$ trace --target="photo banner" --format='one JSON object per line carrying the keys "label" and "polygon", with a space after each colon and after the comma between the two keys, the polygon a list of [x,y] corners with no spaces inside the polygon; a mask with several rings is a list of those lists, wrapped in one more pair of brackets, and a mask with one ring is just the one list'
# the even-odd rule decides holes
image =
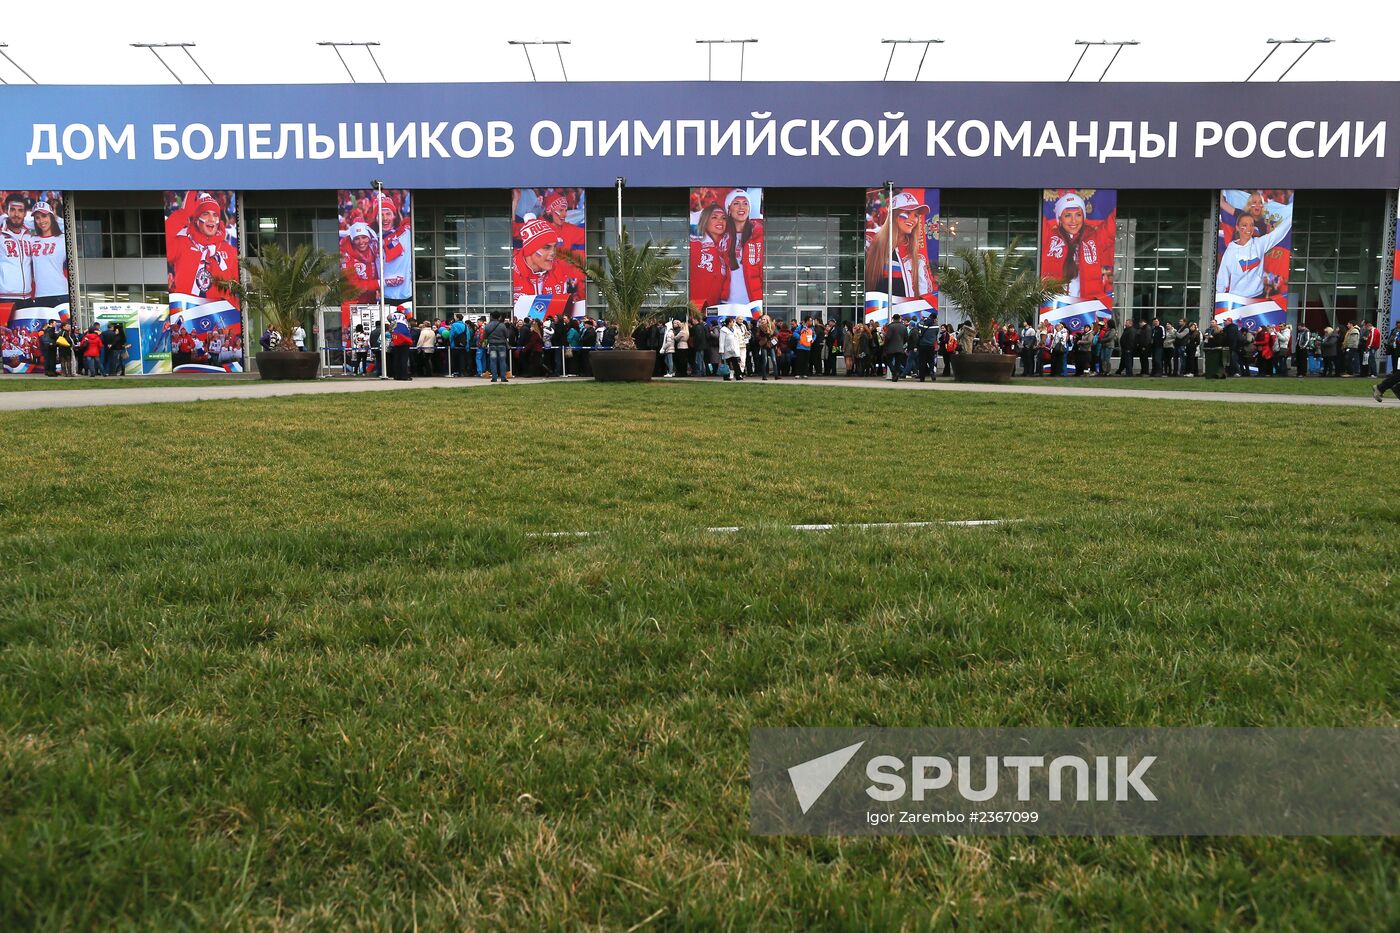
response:
{"label": "photo banner", "polygon": [[694,310],[709,317],[760,317],[764,312],[764,260],[763,189],[759,187],[703,187],[690,190],[690,210],[689,302]]}
{"label": "photo banner", "polygon": [[58,191],[0,190],[0,286],[0,347],[5,372],[20,373],[42,371],[42,357],[39,346],[39,334],[47,322],[69,320],[70,294],[63,193]]}
{"label": "photo banner", "polygon": [[1389,329],[1386,336],[1390,340],[1390,333],[1400,326],[1400,217],[1397,217],[1395,225],[1395,249],[1393,255],[1390,314]]}
{"label": "photo banner", "polygon": [[889,320],[891,299],[894,313],[900,316],[936,317],[938,309],[937,269],[939,254],[939,188],[894,187],[892,204],[889,191],[884,187],[867,189],[865,203],[865,288],[864,309],[866,323]]}
{"label": "photo banner", "polygon": [[580,268],[586,261],[586,205],[584,188],[545,187],[541,188],[515,188],[511,190],[512,242],[512,301],[515,317],[540,319],[565,314],[572,318],[586,317],[586,277]]}
{"label": "photo banner", "polygon": [[363,327],[365,334],[371,332],[379,317],[381,253],[383,268],[383,300],[387,314],[402,313],[411,316],[414,291],[413,204],[411,192],[405,189],[384,189],[379,191],[372,189],[337,190],[338,231],[341,268],[356,294],[342,306],[343,341],[349,346],[356,326]]}
{"label": "photo banner", "polygon": [[243,336],[241,302],[228,289],[228,281],[240,279],[237,194],[229,190],[164,191],[167,266],[169,294],[169,336],[172,367],[174,372],[241,372],[243,368]]}
{"label": "photo banner", "polygon": [[1113,276],[1116,228],[1116,189],[1064,189],[1043,189],[1040,249],[1040,275],[1066,280],[1066,291],[1052,298],[1049,304],[1040,309],[1039,326],[1063,324],[1070,333],[1079,331],[1101,319],[1112,317],[1114,302]]}
{"label": "photo banner", "polygon": [[[138,375],[170,373],[172,369],[172,348],[169,321],[170,308],[166,305],[147,303],[96,303],[94,307],[94,321],[104,332],[112,323],[119,327],[123,336],[127,357],[123,368],[126,375]],[[187,368],[183,371],[201,371]]]}
{"label": "photo banner", "polygon": [[1287,319],[1289,274],[1291,266],[1292,222],[1294,191],[1286,189],[1229,189],[1221,191],[1214,321],[1222,325],[1230,321],[1248,329],[1284,324]]}

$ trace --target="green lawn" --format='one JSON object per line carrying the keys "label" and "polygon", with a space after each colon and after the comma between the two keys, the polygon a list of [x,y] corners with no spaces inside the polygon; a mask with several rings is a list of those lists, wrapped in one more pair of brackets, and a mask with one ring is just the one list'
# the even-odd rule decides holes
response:
{"label": "green lawn", "polygon": [[[455,393],[441,390],[0,414],[9,480],[0,612],[0,928],[629,928],[1222,927],[1383,929],[1400,926],[1400,840],[1340,838],[770,839],[747,834],[747,732],[756,725],[1398,725],[1400,649],[1395,570],[1400,561],[1400,502],[1394,494],[1396,411],[1294,409],[1266,424],[1235,407],[1192,401],[1076,399],[948,393],[783,392],[781,407],[732,386],[688,383],[627,387],[582,383]],[[1022,518],[998,527],[795,533],[784,523]],[[706,535],[706,525],[764,526],[739,535]],[[565,529],[604,532],[586,539],[530,537]]]}

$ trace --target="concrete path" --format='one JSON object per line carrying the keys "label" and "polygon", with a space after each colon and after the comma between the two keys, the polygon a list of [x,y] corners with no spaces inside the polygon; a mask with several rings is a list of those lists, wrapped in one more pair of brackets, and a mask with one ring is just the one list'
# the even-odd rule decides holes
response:
{"label": "concrete path", "polygon": [[[179,402],[225,399],[431,389],[464,389],[488,387],[490,381],[478,378],[419,378],[408,382],[334,378],[302,383],[266,383],[248,380],[221,384],[212,378],[207,386],[162,386],[155,382],[148,387],[130,388],[15,391],[0,392],[0,411]],[[835,377],[769,382],[746,378],[745,387],[763,385],[778,389],[791,386],[909,391],[964,392],[1092,398],[1143,398],[1194,401],[1381,408],[1400,411],[1400,402],[1388,395],[1385,404],[1379,406],[1370,396],[1352,397],[1122,388],[1107,385],[1016,385],[1002,386],[956,383],[948,379],[926,384],[913,379],[895,383],[880,379]],[[518,386],[561,384],[562,380],[522,379],[497,389],[508,393]],[[580,384],[592,381],[573,377],[567,383]],[[682,382],[719,380],[677,379]],[[734,391],[746,391],[743,387],[733,384]]]}
{"label": "concrete path", "polygon": [[[314,395],[440,388],[468,388],[491,385],[489,380],[478,378],[419,378],[405,382],[378,379],[336,378],[304,382],[267,382],[243,380],[220,383],[212,376],[207,386],[162,386],[156,382],[148,387],[19,391],[0,392],[0,411],[159,403],[172,403],[209,400],[304,395]],[[542,380],[521,380],[522,384],[536,383]]]}

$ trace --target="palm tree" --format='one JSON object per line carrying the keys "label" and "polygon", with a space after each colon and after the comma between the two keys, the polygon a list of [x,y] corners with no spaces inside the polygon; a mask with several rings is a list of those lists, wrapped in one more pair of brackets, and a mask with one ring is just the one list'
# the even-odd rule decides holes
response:
{"label": "palm tree", "polygon": [[301,245],[289,254],[273,243],[261,247],[260,255],[245,263],[245,278],[221,281],[227,290],[259,312],[267,324],[279,336],[273,349],[290,351],[295,349],[292,332],[324,306],[338,305],[354,297],[358,292],[345,278],[337,256],[308,244]]}
{"label": "palm tree", "polygon": [[940,292],[954,303],[974,323],[978,337],[978,352],[1001,352],[990,339],[999,320],[1035,320],[1054,295],[1063,293],[1067,284],[1059,279],[1037,276],[1033,269],[1017,270],[1012,258],[1019,243],[1017,238],[1003,251],[960,248],[956,254],[962,265],[945,267],[941,275]]}
{"label": "palm tree", "polygon": [[[617,247],[605,248],[606,265],[598,263],[581,264],[565,251],[560,251],[559,258],[583,272],[607,306],[607,320],[617,328],[616,349],[636,349],[632,335],[642,318],[687,312],[690,306],[683,296],[664,298],[666,292],[674,290],[681,266],[681,260],[669,255],[669,243],[657,244],[649,240],[640,247],[634,245],[624,226]],[[650,304],[652,314],[646,314]]]}

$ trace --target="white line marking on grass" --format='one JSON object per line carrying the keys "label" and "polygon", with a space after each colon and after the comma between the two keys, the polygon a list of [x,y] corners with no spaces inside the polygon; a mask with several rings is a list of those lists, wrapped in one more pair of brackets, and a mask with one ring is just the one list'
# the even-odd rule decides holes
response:
{"label": "white line marking on grass", "polygon": [[[994,520],[921,521],[915,522],[800,524],[772,526],[724,526],[705,528],[704,532],[716,534],[732,534],[747,530],[758,530],[766,527],[784,528],[797,531],[825,531],[843,529],[861,529],[918,528],[939,526],[950,527],[974,527],[999,525],[1021,521],[1018,519]],[[599,533],[588,531],[565,531],[561,532],[541,532],[529,533],[526,537],[539,538],[591,537]]]}

